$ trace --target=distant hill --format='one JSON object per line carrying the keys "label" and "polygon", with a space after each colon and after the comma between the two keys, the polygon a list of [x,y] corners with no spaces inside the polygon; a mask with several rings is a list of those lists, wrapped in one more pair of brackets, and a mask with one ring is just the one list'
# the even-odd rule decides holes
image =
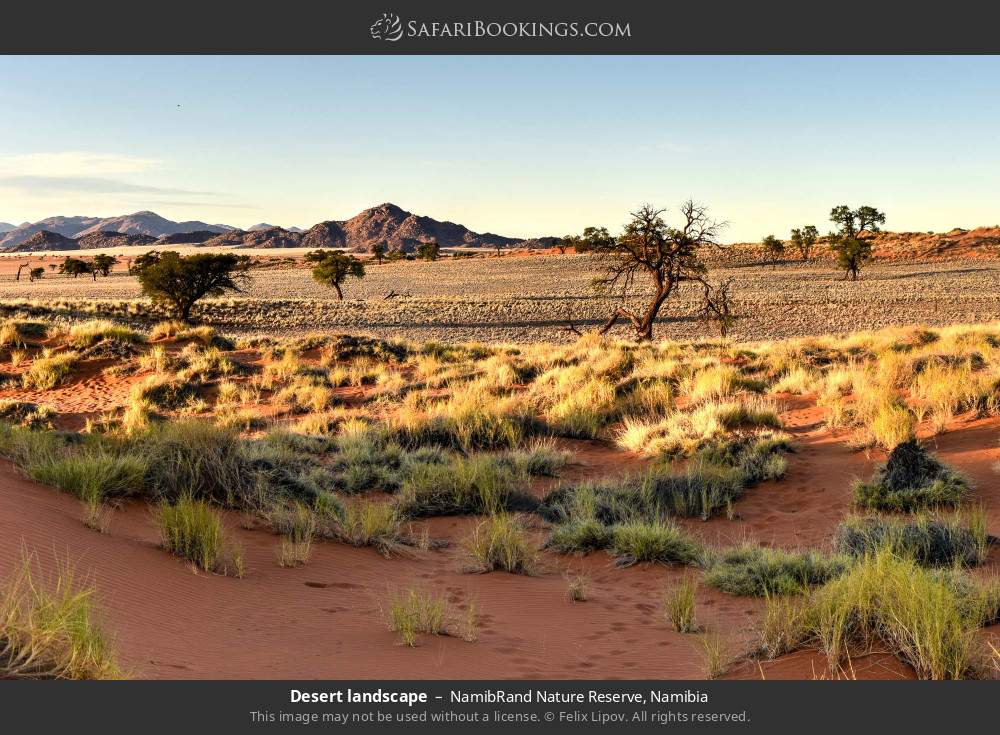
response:
{"label": "distant hill", "polygon": [[17,226],[9,223],[4,222],[0,222],[0,233],[4,233],[13,230],[17,228]]}
{"label": "distant hill", "polygon": [[158,240],[154,236],[140,233],[127,233],[108,231],[100,231],[87,234],[77,239],[79,249],[116,248],[134,246],[150,245]]}
{"label": "distant hill", "polygon": [[158,246],[166,245],[189,244],[199,244],[205,242],[218,235],[219,233],[213,231],[201,230],[175,233],[164,235],[155,241]]}
{"label": "distant hill", "polygon": [[[125,235],[144,235],[156,238],[170,237],[161,244],[199,243],[215,240],[214,245],[253,248],[294,247],[345,247],[358,252],[370,251],[375,242],[385,242],[389,251],[413,252],[421,242],[435,241],[442,247],[546,247],[552,238],[514,238],[491,233],[477,233],[460,224],[411,213],[394,204],[386,203],[365,210],[349,219],[324,221],[305,231],[297,227],[282,228],[262,222],[246,230],[198,221],[174,222],[148,210],[110,218],[59,216],[21,225],[0,233],[0,251],[18,251],[28,238],[40,231],[54,232],[68,238],[82,238],[93,234],[113,232]],[[215,238],[228,233],[232,236]]]}
{"label": "distant hill", "polygon": [[266,229],[248,231],[234,230],[215,236],[204,243],[205,247],[270,248],[284,248],[299,247],[303,236],[299,233],[292,232],[279,227],[271,227]]}
{"label": "distant hill", "polygon": [[15,251],[24,252],[30,252],[60,250],[79,250],[79,244],[75,239],[67,237],[59,233],[47,230],[41,230],[31,234],[27,239],[15,246]]}
{"label": "distant hill", "polygon": [[225,225],[214,225],[196,221],[172,222],[148,210],[118,217],[102,218],[83,216],[57,216],[44,219],[37,222],[22,225],[0,234],[0,251],[22,250],[19,246],[36,233],[44,231],[53,232],[69,238],[77,238],[99,232],[116,232],[126,234],[140,234],[154,237],[181,232],[189,232],[198,230],[220,233],[232,228]]}

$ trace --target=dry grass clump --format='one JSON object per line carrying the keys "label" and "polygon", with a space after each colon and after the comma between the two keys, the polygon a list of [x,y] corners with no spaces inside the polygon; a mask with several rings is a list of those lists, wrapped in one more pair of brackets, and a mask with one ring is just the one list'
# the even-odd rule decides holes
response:
{"label": "dry grass clump", "polygon": [[699,632],[703,629],[697,622],[695,617],[697,581],[692,575],[686,574],[664,594],[663,604],[664,616],[676,632],[683,633],[694,633]]}
{"label": "dry grass clump", "polygon": [[239,577],[245,575],[242,553],[227,542],[221,518],[205,501],[183,496],[173,504],[163,503],[158,510],[156,518],[164,548],[177,556],[190,560],[201,569],[221,574]]}
{"label": "dry grass clump", "polygon": [[268,519],[273,529],[282,535],[278,553],[279,565],[283,567],[295,567],[305,565],[310,557],[313,539],[317,531],[317,516],[313,509],[298,501],[294,501],[289,505],[278,505],[269,512]]}
{"label": "dry grass clump", "polygon": [[709,443],[723,438],[728,434],[739,429],[744,431],[767,428],[780,428],[781,424],[779,417],[780,407],[775,403],[757,398],[704,403],[690,411],[676,411],[665,419],[655,422],[626,418],[618,432],[616,441],[622,448],[648,456],[688,456]]}
{"label": "dry grass clump", "polygon": [[142,343],[146,342],[146,336],[140,332],[108,320],[93,320],[72,325],[65,334],[64,339],[67,346],[74,350],[84,350],[104,340],[111,340],[129,343]]}
{"label": "dry grass clump", "polygon": [[398,634],[402,645],[413,647],[416,643],[418,634],[446,635],[450,614],[448,603],[444,596],[411,588],[403,592],[396,592],[389,601],[388,609],[383,611],[389,630]]}
{"label": "dry grass clump", "polygon": [[911,560],[899,558],[884,550],[860,560],[841,577],[820,588],[809,598],[801,627],[799,645],[813,641],[826,654],[831,671],[838,670],[843,660],[853,651],[867,651],[877,647],[884,647],[913,667],[921,679],[950,679],[977,678],[984,675],[984,655],[976,630],[985,622],[986,608],[982,589],[956,576],[923,569]]}
{"label": "dry grass clump", "polygon": [[489,516],[478,524],[472,534],[462,542],[463,547],[475,562],[471,570],[479,573],[497,571],[528,575],[534,574],[537,568],[538,552],[520,521],[513,514],[499,513]]}
{"label": "dry grass clump", "polygon": [[120,679],[126,676],[118,664],[113,646],[103,631],[94,606],[94,588],[79,585],[68,567],[60,568],[51,584],[42,583],[34,577],[29,556],[0,586],[0,679]]}
{"label": "dry grass clump", "polygon": [[619,566],[629,566],[644,562],[652,562],[664,564],[696,564],[701,560],[703,552],[701,545],[677,525],[667,520],[644,521],[634,520],[620,523],[611,528],[610,548]]}
{"label": "dry grass clump", "polygon": [[340,531],[339,535],[342,540],[354,546],[371,546],[388,558],[399,549],[402,539],[401,525],[402,520],[396,507],[390,503],[374,501],[356,501],[349,503],[345,503],[339,521]]}
{"label": "dry grass clump", "polygon": [[964,477],[941,463],[914,440],[908,440],[896,446],[890,454],[886,463],[877,469],[870,482],[856,482],[853,487],[854,502],[857,507],[877,511],[910,512],[920,509],[959,505],[971,491],[971,487]]}
{"label": "dry grass clump", "polygon": [[79,359],[79,354],[74,351],[61,351],[63,352],[50,353],[34,359],[30,367],[21,375],[24,388],[31,390],[49,390],[63,383],[69,376],[73,367]]}

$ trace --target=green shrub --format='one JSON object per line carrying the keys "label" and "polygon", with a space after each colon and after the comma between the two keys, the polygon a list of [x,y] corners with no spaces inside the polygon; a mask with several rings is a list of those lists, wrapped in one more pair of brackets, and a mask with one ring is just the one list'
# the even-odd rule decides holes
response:
{"label": "green shrub", "polygon": [[958,517],[949,519],[924,515],[912,520],[887,517],[853,517],[845,519],[838,527],[835,536],[835,544],[838,551],[860,558],[885,547],[897,555],[911,557],[920,564],[931,566],[973,566],[983,562],[988,552],[989,542],[984,513],[975,511],[966,519]]}
{"label": "green shrub", "polygon": [[445,463],[419,463],[410,467],[403,482],[401,493],[401,508],[404,513],[414,517],[421,516],[492,513],[507,510],[533,510],[537,505],[535,498],[527,493],[527,476],[523,469],[505,458],[487,455],[469,457],[454,457]]}
{"label": "green shrub", "polygon": [[877,469],[870,483],[857,482],[853,487],[854,504],[858,507],[874,511],[910,512],[920,509],[959,505],[972,490],[967,480],[955,471],[943,465],[914,440],[900,443],[890,454],[886,463]]}
{"label": "green shrub", "polygon": [[617,558],[617,563],[621,566],[627,566],[642,562],[654,562],[666,564],[696,564],[701,560],[702,548],[696,541],[678,526],[668,521],[629,521],[612,527],[611,551]]}
{"label": "green shrub", "polygon": [[822,584],[844,573],[848,565],[846,558],[828,558],[815,551],[792,552],[749,544],[744,544],[737,547],[723,550],[716,558],[712,559],[705,576],[706,583],[730,594],[745,596],[761,596],[790,595],[804,592],[812,585]]}
{"label": "green shrub", "polygon": [[28,460],[25,471],[33,480],[59,488],[87,502],[98,503],[109,497],[122,497],[142,492],[148,467],[144,457],[132,455],[116,455],[98,448],[86,448],[78,451],[68,451],[39,454]]}

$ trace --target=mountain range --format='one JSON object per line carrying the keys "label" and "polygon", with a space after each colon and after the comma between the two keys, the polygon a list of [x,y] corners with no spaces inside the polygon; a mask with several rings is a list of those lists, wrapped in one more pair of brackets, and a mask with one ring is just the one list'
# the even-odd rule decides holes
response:
{"label": "mountain range", "polygon": [[151,243],[163,244],[202,243],[206,245],[250,248],[321,247],[345,247],[355,251],[369,251],[375,243],[384,243],[389,251],[411,252],[422,242],[436,242],[443,247],[544,247],[550,245],[555,238],[520,239],[489,233],[477,233],[460,224],[411,213],[391,203],[385,203],[365,210],[348,220],[326,220],[304,231],[296,227],[284,228],[262,223],[245,230],[225,225],[194,221],[174,222],[148,211],[108,218],[54,216],[32,223],[25,223],[0,234],[0,251],[21,252],[45,249],[69,250]]}

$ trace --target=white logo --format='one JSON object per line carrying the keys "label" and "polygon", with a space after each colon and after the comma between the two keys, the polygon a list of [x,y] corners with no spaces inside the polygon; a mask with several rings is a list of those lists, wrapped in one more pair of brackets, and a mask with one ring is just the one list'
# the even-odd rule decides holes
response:
{"label": "white logo", "polygon": [[382,17],[370,27],[370,32],[373,39],[393,42],[399,40],[403,34],[403,30],[401,21],[398,15],[391,13],[383,13]]}

